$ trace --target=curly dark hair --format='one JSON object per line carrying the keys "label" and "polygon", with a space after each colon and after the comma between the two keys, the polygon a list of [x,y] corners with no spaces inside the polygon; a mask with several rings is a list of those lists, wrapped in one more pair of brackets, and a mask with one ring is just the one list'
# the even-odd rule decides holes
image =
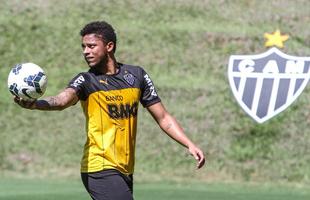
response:
{"label": "curly dark hair", "polygon": [[116,43],[117,41],[116,34],[113,27],[108,23],[104,21],[95,21],[87,24],[81,29],[80,34],[82,37],[88,34],[95,34],[99,36],[105,43],[112,42],[114,43],[114,47],[113,52],[117,51],[116,50]]}

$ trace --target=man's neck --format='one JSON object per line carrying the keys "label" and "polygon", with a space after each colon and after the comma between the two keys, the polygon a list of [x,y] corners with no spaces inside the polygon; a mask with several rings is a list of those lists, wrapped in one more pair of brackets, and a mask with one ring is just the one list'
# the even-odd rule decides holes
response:
{"label": "man's neck", "polygon": [[107,63],[105,68],[103,68],[103,73],[108,75],[112,75],[118,73],[119,67],[116,61],[115,60],[111,60],[111,61]]}
{"label": "man's neck", "polygon": [[119,68],[118,64],[115,59],[109,59],[106,63],[99,65],[94,68],[95,70],[100,72],[100,73],[108,75],[112,75],[118,73]]}

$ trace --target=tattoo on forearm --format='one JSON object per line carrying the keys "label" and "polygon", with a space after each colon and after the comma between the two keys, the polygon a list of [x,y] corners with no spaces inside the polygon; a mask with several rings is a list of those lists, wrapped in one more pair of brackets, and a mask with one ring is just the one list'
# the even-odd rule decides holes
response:
{"label": "tattoo on forearm", "polygon": [[36,104],[37,109],[42,110],[57,110],[58,105],[57,102],[57,98],[55,97],[48,97],[44,99],[42,99],[37,101]]}
{"label": "tattoo on forearm", "polygon": [[168,130],[172,127],[172,123],[169,123],[167,126],[167,130]]}
{"label": "tattoo on forearm", "polygon": [[48,102],[49,107],[52,107],[57,106],[57,99],[55,97],[51,97],[47,99],[46,100],[47,104]]}
{"label": "tattoo on forearm", "polygon": [[42,110],[62,110],[70,106],[75,104],[78,100],[78,98],[76,95],[75,91],[72,89],[68,89],[66,92],[66,90],[62,92],[55,96],[50,96],[36,101],[36,104],[35,109]]}

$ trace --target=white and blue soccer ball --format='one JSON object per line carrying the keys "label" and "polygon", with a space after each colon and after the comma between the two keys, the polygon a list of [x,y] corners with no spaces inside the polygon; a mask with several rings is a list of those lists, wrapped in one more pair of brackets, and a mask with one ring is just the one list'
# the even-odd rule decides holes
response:
{"label": "white and blue soccer ball", "polygon": [[23,64],[18,64],[13,67],[9,74],[8,79],[8,87],[10,92],[15,96],[17,96],[25,100],[34,100],[42,96],[44,93],[46,89],[47,85],[47,77],[45,73],[41,67],[33,63],[21,63]]}

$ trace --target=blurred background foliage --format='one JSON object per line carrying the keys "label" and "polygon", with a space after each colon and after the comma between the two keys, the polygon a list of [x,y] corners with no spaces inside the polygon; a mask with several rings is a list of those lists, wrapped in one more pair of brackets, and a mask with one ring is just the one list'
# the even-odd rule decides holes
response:
{"label": "blurred background foliage", "polygon": [[49,80],[46,96],[58,94],[77,73],[88,69],[82,58],[79,31],[86,23],[96,20],[106,20],[114,26],[118,35],[117,58],[120,62],[143,66],[151,76],[166,107],[181,123],[189,137],[197,143],[207,154],[207,165],[199,171],[195,170],[194,159],[187,154],[185,149],[165,136],[148,113],[140,105],[140,111],[136,153],[136,180],[172,180],[229,181],[263,181],[288,182],[310,184],[310,156],[309,105],[310,91],[308,86],[299,98],[286,110],[267,122],[258,124],[245,114],[234,99],[228,83],[227,70],[229,56],[235,54],[258,54],[265,51],[263,34],[278,29],[291,37],[285,44],[284,53],[297,56],[310,56],[310,0],[277,0],[273,1],[261,0],[248,1],[244,0],[233,1],[223,0],[216,1],[206,0],[189,1],[183,0],[146,0],[121,0],[117,1],[103,0],[23,0],[0,1],[0,115],[0,175],[5,176],[9,175],[31,177],[62,176],[75,177],[79,176],[79,164],[85,139],[84,117],[78,104],[61,112],[49,112],[22,110],[14,104],[7,88],[7,76],[12,66],[21,62],[32,62],[41,66],[47,73]]}

